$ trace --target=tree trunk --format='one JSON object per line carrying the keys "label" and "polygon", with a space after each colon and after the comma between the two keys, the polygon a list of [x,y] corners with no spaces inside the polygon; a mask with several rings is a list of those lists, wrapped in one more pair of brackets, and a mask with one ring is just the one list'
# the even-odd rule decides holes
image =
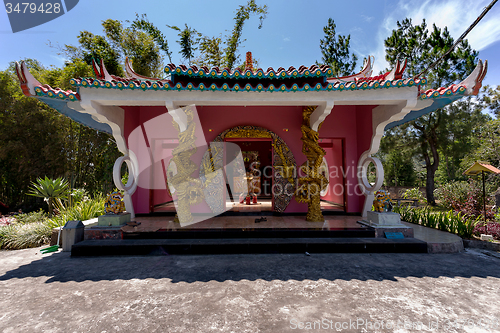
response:
{"label": "tree trunk", "polygon": [[427,168],[426,187],[426,193],[427,203],[433,206],[436,206],[434,194],[435,185],[434,181],[435,175],[435,171],[432,171],[432,168]]}
{"label": "tree trunk", "polygon": [[436,141],[433,135],[427,142],[432,154],[433,161],[431,164],[428,152],[425,149],[425,147],[421,147],[425,150],[424,155],[426,166],[427,173],[426,174],[426,195],[428,204],[434,206],[436,205],[434,194],[435,185],[434,181],[435,177],[435,172],[437,171],[439,164],[439,158]]}

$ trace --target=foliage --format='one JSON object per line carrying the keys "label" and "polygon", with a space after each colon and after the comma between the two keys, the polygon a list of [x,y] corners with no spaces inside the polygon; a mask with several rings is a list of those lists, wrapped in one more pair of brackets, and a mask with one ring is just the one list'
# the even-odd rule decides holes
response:
{"label": "foliage", "polygon": [[62,178],[52,179],[45,177],[44,179],[40,178],[37,179],[37,183],[33,182],[28,195],[44,198],[47,202],[49,209],[49,216],[53,216],[53,208],[64,208],[62,201],[63,199],[67,199],[70,191],[70,189],[68,181]]}
{"label": "foliage", "polygon": [[259,29],[262,27],[262,23],[265,18],[267,14],[267,5],[262,6],[258,6],[255,2],[255,0],[249,0],[246,5],[240,5],[238,10],[234,18],[235,24],[230,36],[229,35],[226,44],[227,46],[224,51],[224,66],[232,70],[239,57],[237,53],[238,48],[242,41],[241,38],[243,27],[245,23],[250,17],[251,14],[255,14],[259,15],[260,23],[258,27]]}
{"label": "foliage", "polygon": [[[0,200],[12,208],[22,206],[25,211],[42,207],[35,199],[27,196],[27,190],[31,183],[39,177],[57,178],[63,176],[71,181],[72,185],[78,187],[85,186],[90,193],[106,192],[112,189],[112,169],[114,161],[121,155],[111,135],[88,128],[71,120],[34,98],[25,97],[22,93],[14,73],[14,67],[12,63],[6,71],[0,71],[0,136]],[[92,68],[80,60],[60,68],[46,69],[37,60],[25,59],[31,73],[43,83],[69,88],[69,77],[88,76]]]}
{"label": "foliage", "polygon": [[418,200],[419,203],[426,203],[426,201],[425,197],[419,188],[415,187],[415,188],[408,189],[403,193],[402,197],[403,199],[407,199]]}
{"label": "foliage", "polygon": [[487,228],[486,229],[486,225],[483,221],[482,223],[478,223],[475,227],[474,232],[474,234],[480,236],[478,235],[485,234],[492,235],[496,240],[500,240],[500,223],[498,222],[488,222]]}
{"label": "foliage", "polygon": [[[475,180],[471,179],[467,181],[457,181],[442,185],[435,191],[442,205],[447,208],[461,213],[466,216],[483,218],[484,213],[483,204],[483,198],[482,183],[480,179]],[[493,197],[487,194],[494,190],[491,186],[491,184],[487,184],[486,189],[487,218],[491,221],[494,217],[494,212],[491,206],[493,203]]]}
{"label": "foliage", "polygon": [[432,228],[436,228],[443,231],[454,233],[463,238],[470,238],[475,232],[475,228],[479,221],[479,218],[468,217],[460,213],[456,213],[452,211],[444,212],[432,212],[427,208],[413,208],[409,206],[396,206],[393,211],[401,215],[401,220],[411,223],[418,224]]}
{"label": "foliage", "polygon": [[194,56],[194,52],[198,49],[195,46],[198,42],[200,34],[194,29],[185,24],[185,28],[181,30],[178,26],[167,26],[179,32],[178,37],[179,35],[179,40],[177,41],[181,47],[180,53],[183,58],[187,60],[189,65],[191,64],[191,60]]}
{"label": "foliage", "polygon": [[52,229],[47,222],[33,222],[35,223],[23,224],[16,224],[5,227],[0,227],[0,248],[9,249],[13,250],[18,249],[37,247],[49,243]]}
{"label": "foliage", "polygon": [[[457,107],[452,106],[445,109],[440,109],[431,114],[423,116],[413,121],[402,125],[397,129],[388,133],[388,140],[419,149],[413,152],[419,155],[425,163],[426,173],[426,195],[428,204],[435,205],[434,190],[434,178],[440,162],[439,150],[443,150],[445,157],[449,151],[462,143],[453,139],[461,129],[456,127],[464,125],[467,129],[474,128],[477,120],[471,121],[470,116],[473,112],[479,118],[481,112],[466,103]],[[429,33],[425,20],[419,25],[413,25],[411,19],[406,19],[401,22],[397,22],[398,29],[393,30],[392,35],[385,40],[386,52],[386,60],[394,67],[397,60],[408,60],[407,72],[410,77],[415,77],[452,47],[454,41],[446,27],[441,29],[434,25]],[[475,67],[478,53],[472,49],[465,39],[433,69],[426,74],[428,82],[427,88],[436,88],[454,83],[464,79]],[[466,134],[461,138],[467,138]]]}
{"label": "foliage", "polygon": [[60,214],[49,219],[41,212],[19,215],[16,217],[19,222],[5,227],[0,227],[0,248],[9,249],[13,250],[41,246],[48,243],[53,229],[65,225],[66,221],[75,220],[85,221],[99,216],[104,213],[104,206],[105,198],[101,194],[92,199],[86,199],[75,205],[60,212]]}
{"label": "foliage", "polygon": [[124,61],[125,57],[129,57],[133,63],[134,69],[139,74],[151,77],[160,77],[163,72],[163,58],[160,52],[160,46],[166,49],[168,54],[168,46],[165,38],[158,34],[144,16],[141,20],[139,17],[128,27],[124,27],[121,21],[109,19],[102,22],[104,36],[94,34],[87,31],[81,31],[78,37],[79,46],[66,45],[63,49],[63,53],[72,63],[76,61],[82,61],[88,65],[92,65],[92,59],[98,60],[102,59],[106,68],[110,74],[121,76],[124,74],[123,67],[119,64]]}
{"label": "foliage", "polygon": [[500,167],[500,119],[492,120],[480,126],[474,136],[471,137],[471,142],[474,149],[464,157],[461,163],[461,169],[465,171],[468,168],[476,161],[484,161],[496,167]]}
{"label": "foliage", "polygon": [[386,186],[413,186],[415,182],[416,178],[415,166],[413,161],[411,152],[403,148],[401,149],[387,148],[387,153],[382,157],[384,172],[384,178]]}
{"label": "foliage", "polygon": [[214,37],[202,36],[199,41],[200,57],[193,61],[196,65],[200,66],[215,67],[221,67],[224,58],[223,51],[223,46],[224,42],[222,41],[221,37]]}
{"label": "foliage", "polygon": [[499,84],[496,88],[492,88],[488,86],[485,87],[484,90],[486,92],[483,97],[483,102],[487,104],[489,109],[496,115],[497,119],[500,119],[500,86]]}
{"label": "foliage", "polygon": [[84,200],[70,208],[61,211],[59,215],[52,217],[48,222],[51,228],[55,228],[64,225],[67,221],[74,220],[78,220],[82,221],[89,220],[104,214],[104,209],[105,197],[100,194],[95,197],[91,199]]}
{"label": "foliage", "polygon": [[358,57],[354,53],[350,55],[350,35],[346,36],[342,35],[336,35],[336,26],[333,19],[329,17],[328,24],[323,29],[325,34],[324,39],[320,39],[320,47],[322,55],[322,63],[331,67],[333,73],[332,76],[336,77],[347,76],[355,73],[354,71]]}
{"label": "foliage", "polygon": [[172,55],[170,51],[168,46],[168,42],[165,36],[161,32],[158,28],[148,21],[146,13],[140,16],[136,13],[136,19],[132,23],[131,27],[138,30],[141,30],[150,35],[159,47],[168,57],[170,63],[172,62],[171,55]]}
{"label": "foliage", "polygon": [[444,208],[449,209],[456,210],[462,205],[466,202],[470,184],[466,181],[452,181],[448,183],[442,184],[435,190],[435,194],[436,198]]}
{"label": "foliage", "polygon": [[[0,71],[0,125],[1,129],[0,134],[0,200],[13,208],[25,199],[26,191],[32,181],[38,177],[46,175],[50,177],[64,174],[68,162],[60,157],[64,149],[66,138],[64,129],[67,123],[67,119],[34,98],[28,98],[23,95],[19,86],[11,69],[4,71]],[[43,69],[37,62],[34,73]]]}
{"label": "foliage", "polygon": [[46,221],[48,217],[47,217],[46,213],[41,210],[37,211],[24,214],[19,214],[15,216],[16,222],[16,223],[23,224],[27,224]]}

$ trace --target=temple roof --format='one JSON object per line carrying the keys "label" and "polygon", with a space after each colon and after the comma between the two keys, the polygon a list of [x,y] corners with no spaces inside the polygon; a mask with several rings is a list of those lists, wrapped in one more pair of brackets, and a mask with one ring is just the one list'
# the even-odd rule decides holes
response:
{"label": "temple roof", "polygon": [[[183,65],[177,66],[170,64],[165,67],[165,71],[171,75],[166,79],[151,78],[135,73],[128,58],[125,63],[127,77],[119,77],[108,73],[102,60],[99,63],[93,60],[94,78],[74,78],[69,81],[77,90],[66,90],[43,85],[30,74],[24,62],[15,65],[24,95],[35,96],[73,118],[77,118],[66,104],[80,101],[81,88],[122,90],[163,91],[233,92],[260,92],[265,93],[278,92],[335,92],[358,91],[361,95],[363,90],[373,90],[394,89],[406,87],[417,87],[417,98],[421,100],[434,100],[428,107],[410,112],[400,121],[392,122],[387,128],[412,120],[450,103],[464,95],[477,95],[487,70],[487,61],[483,62],[479,60],[475,70],[462,82],[450,86],[424,90],[420,87],[427,83],[426,78],[402,78],[406,64],[398,61],[392,71],[376,76],[372,76],[372,61],[370,56],[363,69],[357,74],[341,77],[331,77],[332,71],[328,66],[291,67],[286,70],[280,67],[276,70],[269,68],[267,70],[247,68],[243,70],[237,69],[233,70],[192,66],[188,67]],[[81,122],[97,128],[103,124],[93,124],[92,119],[82,119]],[[62,102],[64,106],[55,106]]]}
{"label": "temple roof", "polygon": [[[125,66],[128,77],[119,77],[108,73],[102,60],[98,63],[94,61],[93,66],[96,78],[83,77],[71,79],[70,83],[76,87],[76,91],[50,87],[49,85],[42,85],[31,76],[23,64],[18,67],[18,74],[22,86],[27,83],[26,72],[33,79],[32,90],[23,89],[26,95],[33,95],[63,100],[75,101],[80,100],[79,87],[127,90],[182,91],[191,91],[284,92],[333,91],[348,91],[397,88],[426,85],[427,80],[423,78],[412,78],[402,79],[402,75],[407,63],[402,64],[398,62],[393,70],[378,76],[370,76],[372,69],[370,57],[362,71],[354,75],[336,78],[331,77],[332,71],[328,66],[321,66],[313,65],[309,67],[301,66],[297,69],[293,67],[286,69],[281,67],[275,70],[271,67],[264,71],[260,68],[256,69],[235,70],[201,67],[193,65],[189,67],[183,65],[177,66],[170,64],[165,67],[165,72],[170,74],[170,79],[156,79],[136,74],[127,58]],[[454,95],[464,94],[467,89],[464,82],[453,85],[419,92],[419,99],[447,97]]]}

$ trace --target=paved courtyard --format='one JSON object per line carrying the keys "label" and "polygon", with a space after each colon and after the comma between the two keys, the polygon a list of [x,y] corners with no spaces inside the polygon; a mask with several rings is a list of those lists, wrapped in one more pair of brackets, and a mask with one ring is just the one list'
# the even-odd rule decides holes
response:
{"label": "paved courtyard", "polygon": [[500,332],[500,259],[498,254],[470,250],[456,254],[313,254],[309,256],[299,254],[235,255],[71,258],[68,253],[40,254],[38,248],[16,251],[0,251],[0,332],[340,332],[417,332],[422,331],[447,332]]}

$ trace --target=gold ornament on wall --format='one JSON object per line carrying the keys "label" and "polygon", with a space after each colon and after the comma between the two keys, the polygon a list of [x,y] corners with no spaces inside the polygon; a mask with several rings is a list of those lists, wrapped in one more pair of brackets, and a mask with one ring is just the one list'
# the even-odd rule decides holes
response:
{"label": "gold ornament on wall", "polygon": [[296,201],[308,204],[308,210],[306,220],[313,222],[323,222],[324,218],[321,212],[320,197],[320,193],[325,190],[328,186],[329,181],[324,175],[320,173],[320,168],[323,161],[323,157],[326,153],[324,149],[320,147],[318,140],[319,136],[318,132],[311,129],[310,122],[310,117],[316,108],[313,106],[304,107],[303,114],[303,121],[301,127],[303,145],[302,152],[306,155],[307,159],[299,168],[305,176],[298,179],[298,185],[295,197]]}
{"label": "gold ornament on wall", "polygon": [[183,108],[187,118],[187,128],[182,133],[177,122],[173,121],[173,125],[179,132],[178,136],[179,140],[179,145],[173,151],[172,164],[173,162],[178,172],[169,179],[169,186],[172,186],[177,196],[177,213],[174,221],[179,222],[180,218],[184,224],[193,221],[191,213],[191,206],[201,202],[204,199],[203,186],[200,180],[196,179],[191,176],[198,168],[196,164],[191,160],[191,156],[196,153],[197,149],[195,143],[196,139],[195,132],[195,123],[193,120],[193,110],[189,107]]}

